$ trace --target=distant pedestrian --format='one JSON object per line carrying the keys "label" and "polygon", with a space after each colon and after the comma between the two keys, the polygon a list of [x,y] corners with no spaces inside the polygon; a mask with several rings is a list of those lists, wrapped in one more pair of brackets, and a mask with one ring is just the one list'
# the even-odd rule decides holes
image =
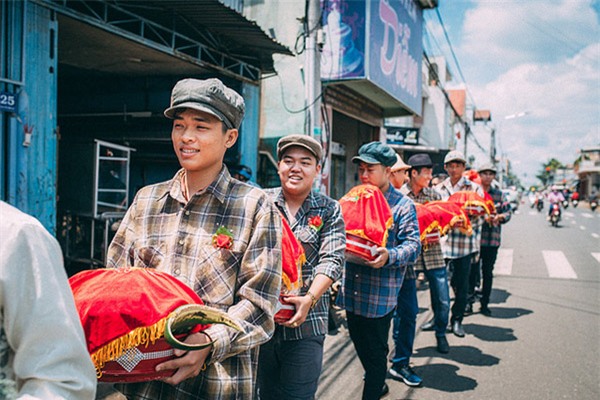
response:
{"label": "distant pedestrian", "polygon": [[379,254],[375,260],[362,265],[350,262],[346,263],[341,291],[337,303],[346,310],[349,333],[365,372],[362,400],[378,399],[389,390],[386,382],[389,330],[397,300],[407,266],[415,262],[420,250],[419,228],[414,203],[390,184],[391,167],[397,162],[396,154],[392,148],[379,142],[372,142],[364,145],[359,149],[358,155],[353,158],[353,162],[358,164],[359,177],[362,183],[377,186],[383,193],[392,211],[393,217],[393,225],[389,230],[387,246],[378,248]]}
{"label": "distant pedestrian", "polygon": [[[433,318],[423,325],[422,329],[435,331],[437,350],[441,353],[449,353],[449,346],[446,336],[446,330],[448,323],[450,304],[447,270],[440,243],[436,242],[423,246],[414,268],[422,268],[429,283],[431,305],[433,310]],[[408,164],[412,167],[409,171],[410,181],[400,190],[416,203],[423,204],[433,201],[441,200],[441,195],[434,189],[429,187],[433,169],[433,163],[429,155],[422,153],[411,156],[408,160]],[[406,352],[402,354],[402,350],[408,348],[408,345],[398,345],[398,341],[407,343],[410,336],[404,332],[400,331],[396,335],[396,319],[394,329],[396,348],[393,362],[398,363],[408,359],[411,355]],[[402,293],[407,282],[409,269],[399,297],[399,311],[401,303]],[[399,325],[408,326],[401,319]],[[416,302],[413,309],[418,309]],[[402,319],[404,314],[398,313]],[[411,331],[413,339],[415,334]],[[416,312],[413,318],[416,319]],[[410,348],[412,352],[412,342]],[[408,330],[407,326],[404,331]]]}
{"label": "distant pedestrian", "polygon": [[[489,163],[479,168],[479,174],[481,178],[483,190],[491,196],[495,205],[496,213],[485,217],[485,222],[482,227],[480,257],[480,262],[482,281],[481,297],[480,302],[481,306],[480,313],[486,316],[491,316],[491,311],[488,307],[492,288],[493,278],[493,271],[498,252],[501,242],[501,225],[509,221],[511,217],[511,210],[509,202],[504,196],[502,191],[492,186],[492,183],[496,175],[496,169],[493,164]],[[471,271],[470,287],[472,292],[474,292],[475,287],[479,286],[476,271]]]}
{"label": "distant pedestrian", "polygon": [[397,162],[391,167],[390,182],[394,188],[399,189],[407,182],[409,178],[408,173],[410,166],[405,163],[404,162],[399,154],[396,154]]}
{"label": "distant pedestrian", "polygon": [[323,345],[328,328],[329,302],[329,287],[341,277],[346,242],[345,227],[340,205],[337,201],[312,189],[321,168],[322,148],[319,142],[307,135],[289,135],[280,139],[277,146],[278,160],[278,171],[282,187],[266,190],[304,248],[306,260],[302,268],[302,285],[299,296],[286,297],[286,301],[294,305],[297,311],[287,322],[277,325],[272,339],[260,347],[258,368],[258,387],[260,400],[299,399],[313,399],[317,390],[323,359]]}
{"label": "distant pedestrian", "polygon": [[62,399],[93,399],[96,392],[96,373],[86,346],[84,334],[64,268],[60,245],[37,220],[0,200],[0,229],[2,236],[0,243],[0,398],[9,400],[16,399],[41,400]]}
{"label": "distant pedestrian", "polygon": [[[447,259],[452,272],[451,283],[455,295],[455,299],[451,309],[451,322],[452,332],[459,337],[465,337],[462,321],[468,302],[470,267],[473,258],[477,256],[480,248],[481,226],[483,220],[479,217],[469,216],[474,231],[470,237],[456,229],[451,230],[442,240],[442,247],[445,259]],[[460,191],[472,191],[483,197],[484,193],[481,187],[463,176],[466,166],[466,159],[461,152],[455,150],[449,152],[444,159],[444,167],[449,177],[439,184],[436,188],[441,195],[443,200],[447,200],[454,193]]]}

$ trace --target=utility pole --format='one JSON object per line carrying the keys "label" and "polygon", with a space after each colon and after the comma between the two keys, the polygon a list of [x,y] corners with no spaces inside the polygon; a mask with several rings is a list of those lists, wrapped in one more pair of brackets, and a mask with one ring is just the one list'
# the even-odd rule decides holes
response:
{"label": "utility pole", "polygon": [[464,145],[464,155],[465,159],[469,159],[466,157],[468,157],[467,150],[468,136],[470,132],[470,127],[468,123],[466,122],[465,121],[464,128],[465,126]]}
{"label": "utility pole", "polygon": [[305,40],[305,94],[307,111],[306,116],[306,134],[313,137],[321,135],[321,91],[320,68],[320,44],[317,39],[320,34],[320,28],[321,24],[320,17],[320,0],[306,0],[308,4],[306,17],[307,21],[307,30]]}
{"label": "utility pole", "polygon": [[495,146],[496,138],[496,132],[495,128],[491,128],[490,139],[490,160],[491,162],[495,167],[496,163],[496,144]]}

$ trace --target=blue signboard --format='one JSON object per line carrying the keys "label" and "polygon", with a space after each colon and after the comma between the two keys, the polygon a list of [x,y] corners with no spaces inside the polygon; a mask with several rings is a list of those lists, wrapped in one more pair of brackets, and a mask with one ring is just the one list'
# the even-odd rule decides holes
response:
{"label": "blue signboard", "polygon": [[422,10],[417,1],[412,0],[322,0],[323,12],[323,28],[325,35],[325,43],[321,56],[321,77],[326,80],[352,80],[363,79],[371,82],[417,114],[421,113],[421,97],[422,31],[423,21]]}
{"label": "blue signboard", "polygon": [[18,99],[18,95],[13,93],[5,92],[0,92],[0,111],[15,112],[16,112],[17,108]]}
{"label": "blue signboard", "polygon": [[377,84],[415,112],[420,113],[421,109],[421,83],[422,51],[422,27],[423,21],[422,10],[415,1],[401,0],[372,0],[370,4],[369,53],[369,79]]}

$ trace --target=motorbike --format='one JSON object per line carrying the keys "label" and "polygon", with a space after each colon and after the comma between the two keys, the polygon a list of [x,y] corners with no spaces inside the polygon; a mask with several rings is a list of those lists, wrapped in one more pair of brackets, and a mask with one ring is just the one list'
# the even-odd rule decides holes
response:
{"label": "motorbike", "polygon": [[572,201],[571,201],[574,208],[577,208],[578,204],[578,200],[576,199],[572,199]]}
{"label": "motorbike", "polygon": [[594,210],[596,209],[598,205],[598,201],[597,200],[594,200],[590,201],[590,208],[592,211],[596,211]]}
{"label": "motorbike", "polygon": [[567,201],[566,199],[562,201],[562,205],[564,209],[567,209],[569,205],[568,199]]}
{"label": "motorbike", "polygon": [[559,222],[561,218],[561,213],[560,206],[558,203],[554,203],[549,207],[551,207],[550,216],[550,222],[553,227],[557,227]]}
{"label": "motorbike", "polygon": [[542,211],[544,207],[544,203],[542,199],[538,199],[536,205],[538,213]]}

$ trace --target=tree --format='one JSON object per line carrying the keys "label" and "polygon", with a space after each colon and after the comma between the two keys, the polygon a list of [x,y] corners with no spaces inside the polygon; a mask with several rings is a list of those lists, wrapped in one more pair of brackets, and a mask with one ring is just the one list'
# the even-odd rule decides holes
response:
{"label": "tree", "polygon": [[554,158],[552,158],[547,162],[542,165],[542,169],[536,176],[541,182],[545,186],[549,185],[554,183],[554,179],[557,168],[558,169],[566,168],[561,162]]}

